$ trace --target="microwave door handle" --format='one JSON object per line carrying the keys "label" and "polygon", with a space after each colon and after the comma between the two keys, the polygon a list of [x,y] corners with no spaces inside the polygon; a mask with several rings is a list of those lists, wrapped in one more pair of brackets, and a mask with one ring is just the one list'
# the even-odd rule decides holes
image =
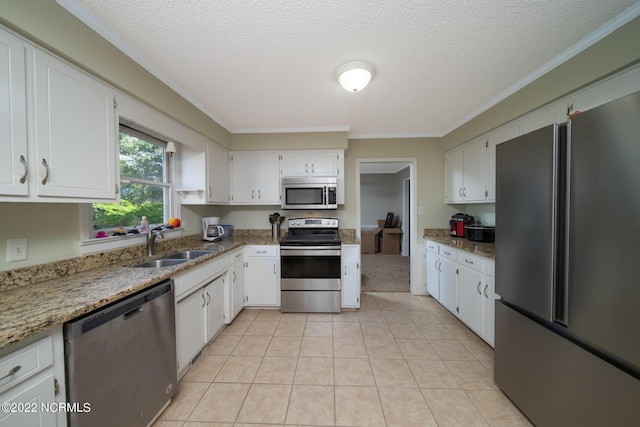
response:
{"label": "microwave door handle", "polygon": [[328,190],[327,186],[324,186],[323,189],[323,205],[326,206],[327,204],[327,199],[328,195],[327,194]]}

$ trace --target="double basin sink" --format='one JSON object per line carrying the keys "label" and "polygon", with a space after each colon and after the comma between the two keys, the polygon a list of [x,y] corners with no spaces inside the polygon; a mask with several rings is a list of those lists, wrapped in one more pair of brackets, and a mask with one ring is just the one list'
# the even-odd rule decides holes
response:
{"label": "double basin sink", "polygon": [[134,265],[132,267],[153,268],[164,267],[177,265],[202,256],[212,253],[214,251],[204,250],[188,250],[186,251],[182,251],[171,254],[158,259]]}

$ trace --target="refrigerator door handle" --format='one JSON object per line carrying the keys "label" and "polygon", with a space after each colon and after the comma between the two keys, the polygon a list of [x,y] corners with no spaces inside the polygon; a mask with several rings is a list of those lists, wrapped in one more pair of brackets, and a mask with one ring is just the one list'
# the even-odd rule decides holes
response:
{"label": "refrigerator door handle", "polygon": [[555,160],[554,165],[553,227],[552,231],[553,235],[552,241],[554,246],[552,250],[553,254],[552,269],[552,320],[567,327],[568,317],[568,254],[569,214],[570,158],[570,123],[557,125],[555,138],[554,151]]}

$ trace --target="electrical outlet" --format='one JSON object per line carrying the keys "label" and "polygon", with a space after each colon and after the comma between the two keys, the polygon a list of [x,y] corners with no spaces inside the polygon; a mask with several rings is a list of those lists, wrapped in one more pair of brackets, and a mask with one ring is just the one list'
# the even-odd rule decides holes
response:
{"label": "electrical outlet", "polygon": [[17,261],[26,260],[28,257],[27,238],[21,238],[19,239],[11,239],[7,240],[7,262],[13,262]]}

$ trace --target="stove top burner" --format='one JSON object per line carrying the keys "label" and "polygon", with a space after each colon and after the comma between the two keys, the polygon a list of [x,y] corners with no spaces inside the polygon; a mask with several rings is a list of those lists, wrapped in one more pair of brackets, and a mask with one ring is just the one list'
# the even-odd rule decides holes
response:
{"label": "stove top burner", "polygon": [[288,221],[289,231],[280,239],[280,245],[340,245],[341,242],[339,237],[338,220],[335,218],[293,218]]}

